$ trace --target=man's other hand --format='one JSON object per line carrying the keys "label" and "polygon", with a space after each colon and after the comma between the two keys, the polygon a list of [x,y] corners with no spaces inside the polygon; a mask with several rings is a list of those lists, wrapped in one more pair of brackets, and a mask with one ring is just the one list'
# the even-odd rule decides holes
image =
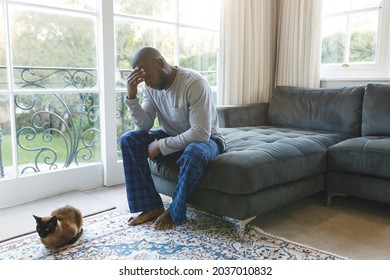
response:
{"label": "man's other hand", "polygon": [[157,158],[161,153],[157,140],[156,140],[149,144],[148,149],[148,155],[150,160],[154,162],[157,162]]}

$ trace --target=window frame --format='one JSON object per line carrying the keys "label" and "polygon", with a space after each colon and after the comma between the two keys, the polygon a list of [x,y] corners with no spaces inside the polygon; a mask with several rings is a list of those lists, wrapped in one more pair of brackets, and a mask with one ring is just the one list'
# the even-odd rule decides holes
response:
{"label": "window frame", "polygon": [[[321,80],[352,79],[390,79],[390,4],[390,0],[382,0],[379,10],[376,56],[376,62],[370,63],[352,63],[345,65],[344,63],[322,64],[321,62],[320,74]],[[363,10],[372,11],[371,7]],[[326,14],[321,16],[325,18]]]}

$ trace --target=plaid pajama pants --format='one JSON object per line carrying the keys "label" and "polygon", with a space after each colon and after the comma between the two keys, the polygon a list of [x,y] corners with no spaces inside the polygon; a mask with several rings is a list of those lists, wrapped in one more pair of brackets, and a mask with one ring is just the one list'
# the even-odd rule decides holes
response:
{"label": "plaid pajama pants", "polygon": [[[161,130],[153,130],[149,131],[137,130],[125,133],[120,139],[123,161],[128,204],[131,212],[139,212],[148,211],[163,207],[163,203],[159,194],[156,190],[148,163],[148,145],[156,139],[162,139],[170,136]],[[161,162],[166,158],[175,157],[179,159],[176,162],[180,167],[177,185],[172,195],[172,202],[169,208],[170,213],[173,220],[176,224],[180,224],[186,220],[186,213],[187,209],[186,202],[193,191],[201,181],[205,168],[212,159],[213,159],[221,152],[222,148],[218,142],[211,139],[206,142],[196,142],[189,144],[182,152],[160,157]]]}

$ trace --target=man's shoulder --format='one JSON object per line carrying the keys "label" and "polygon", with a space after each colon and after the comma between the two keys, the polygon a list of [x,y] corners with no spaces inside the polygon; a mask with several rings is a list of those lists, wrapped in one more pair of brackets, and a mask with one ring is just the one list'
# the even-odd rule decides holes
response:
{"label": "man's shoulder", "polygon": [[195,70],[188,68],[186,68],[178,67],[178,72],[182,77],[186,79],[199,80],[206,80],[202,74],[201,76],[201,73]]}
{"label": "man's shoulder", "polygon": [[195,89],[196,91],[200,91],[209,90],[210,86],[208,82],[205,77],[198,72],[192,69],[186,68],[180,68],[179,72],[182,77],[181,80],[183,85],[184,84],[189,89]]}

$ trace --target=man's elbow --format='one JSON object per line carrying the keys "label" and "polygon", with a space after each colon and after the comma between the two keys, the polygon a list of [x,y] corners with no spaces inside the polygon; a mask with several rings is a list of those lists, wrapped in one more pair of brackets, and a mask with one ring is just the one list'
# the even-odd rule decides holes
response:
{"label": "man's elbow", "polygon": [[194,142],[205,142],[209,141],[211,134],[209,131],[202,129],[197,129],[199,130],[195,130],[193,134],[195,136],[194,138]]}

